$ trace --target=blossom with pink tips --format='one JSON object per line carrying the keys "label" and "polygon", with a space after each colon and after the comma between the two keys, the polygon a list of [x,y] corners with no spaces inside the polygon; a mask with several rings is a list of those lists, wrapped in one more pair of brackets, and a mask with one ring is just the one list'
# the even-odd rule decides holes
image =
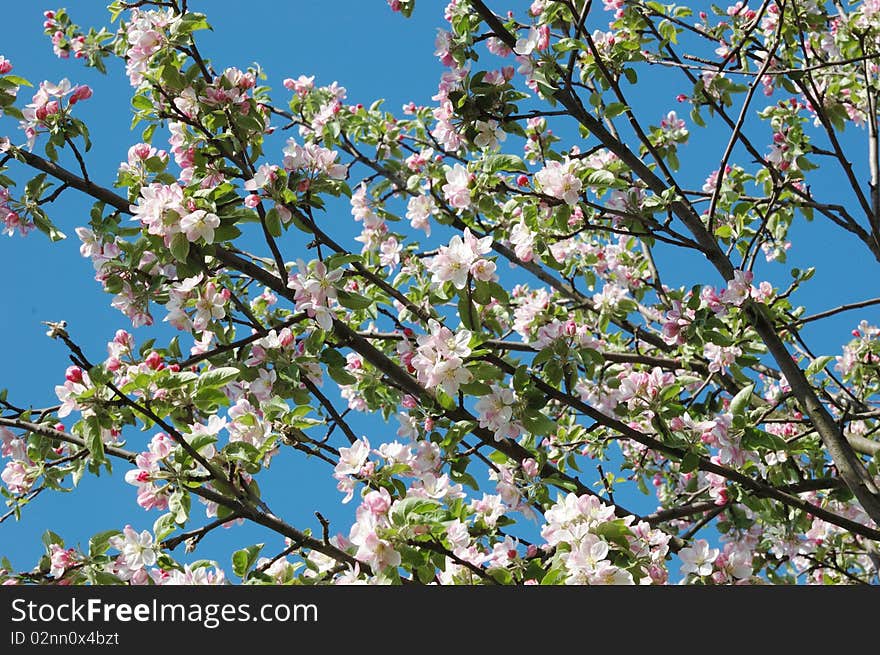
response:
{"label": "blossom with pink tips", "polygon": [[711,548],[708,542],[704,539],[699,539],[694,542],[692,546],[685,547],[679,551],[678,555],[682,561],[681,572],[686,575],[692,573],[699,576],[706,576],[711,574],[713,570],[713,564],[719,555],[720,551],[716,548]]}
{"label": "blossom with pink tips", "polygon": [[563,162],[555,161],[548,161],[543,169],[534,174],[534,178],[543,193],[563,201],[567,204],[573,206],[579,202],[579,195],[583,185],[581,181],[577,176],[577,164],[573,161],[567,159]]}
{"label": "blossom with pink tips", "polygon": [[470,176],[465,167],[461,164],[457,164],[446,172],[446,183],[442,187],[445,199],[453,208],[460,209],[466,209],[470,207],[471,203],[471,193],[469,188],[470,180]]}
{"label": "blossom with pink tips", "polygon": [[157,560],[157,548],[149,531],[145,530],[139,533],[134,530],[131,525],[126,525],[121,535],[110,538],[110,546],[120,551],[119,558],[129,570],[135,570],[154,565]]}
{"label": "blossom with pink tips", "polygon": [[468,276],[476,273],[480,275],[480,279],[485,279],[487,275],[494,275],[494,268],[488,269],[485,264],[481,264],[481,256],[491,251],[492,237],[488,236],[479,239],[470,232],[469,228],[465,228],[463,235],[454,235],[447,246],[443,246],[438,249],[438,254],[428,262],[427,269],[433,274],[432,282],[439,285],[451,281],[456,289],[463,289],[467,284]]}

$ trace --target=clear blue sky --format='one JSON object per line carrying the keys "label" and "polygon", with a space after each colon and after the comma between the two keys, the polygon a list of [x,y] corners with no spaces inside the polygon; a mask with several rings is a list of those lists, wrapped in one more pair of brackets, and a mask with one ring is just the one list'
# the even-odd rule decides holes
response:
{"label": "clear blue sky", "polygon": [[[396,112],[407,101],[429,105],[441,69],[433,56],[435,28],[442,25],[442,3],[422,1],[409,21],[391,12],[382,0],[308,1],[242,3],[229,0],[193,0],[190,8],[207,12],[215,31],[199,33],[200,47],[219,69],[259,62],[269,75],[268,84],[280,91],[282,78],[313,74],[320,85],[336,80],[348,89],[348,102],[369,102],[385,97],[389,109]],[[104,357],[105,345],[118,327],[127,327],[124,318],[109,306],[110,299],[93,280],[92,264],[79,256],[77,238],[52,245],[39,233],[0,241],[0,355],[0,387],[9,387],[12,402],[39,407],[57,402],[52,389],[61,382],[68,362],[63,344],[48,339],[39,321],[66,319],[75,337],[95,360]],[[0,52],[15,64],[15,72],[35,82],[65,78],[92,85],[96,95],[78,107],[78,114],[91,127],[94,146],[87,159],[95,180],[109,186],[130,144],[139,140],[139,133],[130,134],[129,85],[118,61],[110,64],[109,76],[102,76],[74,61],[56,60],[42,31],[41,3],[4,3],[4,34]],[[40,534],[49,527],[72,543],[86,543],[90,534],[131,523],[138,529],[150,528],[158,513],[143,511],[135,505],[135,489],[120,480],[126,465],[117,468],[113,479],[86,476],[74,494],[44,494],[25,511],[21,522],[8,521],[0,527],[0,554],[9,556],[16,568],[30,568],[40,554]],[[772,277],[779,286],[787,283],[787,268],[816,265],[820,271],[800,299],[813,311],[876,295],[875,277],[863,247],[819,222],[795,228],[789,266],[776,269]],[[265,496],[275,511],[296,527],[319,529],[313,513],[318,509],[332,521],[334,531],[347,532],[353,506],[342,507],[328,466],[285,456],[277,458],[263,482]],[[200,544],[198,556],[216,560],[229,572],[228,555],[233,549],[266,540],[268,553],[281,549],[281,538],[248,526],[214,532]],[[685,150],[687,160],[700,166],[689,182],[698,184],[716,166],[727,135],[692,127],[693,138]],[[822,354],[836,354],[859,318],[880,321],[876,309],[838,317],[819,330],[804,331],[812,346]],[[634,93],[636,107],[652,108],[657,122],[664,111],[676,107],[674,95],[690,89],[671,87],[663,78],[644,75]],[[697,261],[676,262],[660,254],[666,284],[718,283],[718,279]],[[85,224],[90,203],[69,192],[52,206],[52,216],[62,230],[73,236],[73,227]],[[73,20],[85,26],[106,24],[105,0],[89,0],[69,4]],[[360,418],[353,426],[376,443],[393,438],[397,426]],[[654,498],[619,499],[640,512],[655,508]],[[139,341],[151,336],[170,336],[170,331],[161,325],[135,331]],[[840,181],[829,175],[812,186],[820,197]],[[351,221],[347,205],[331,207],[332,220]],[[845,142],[861,154],[863,134],[855,130]],[[140,451],[146,437],[134,433],[128,448]],[[0,134],[16,131],[12,120],[0,120]],[[194,503],[194,517],[201,516],[201,506]],[[848,198],[833,196],[829,200],[848,203]]]}

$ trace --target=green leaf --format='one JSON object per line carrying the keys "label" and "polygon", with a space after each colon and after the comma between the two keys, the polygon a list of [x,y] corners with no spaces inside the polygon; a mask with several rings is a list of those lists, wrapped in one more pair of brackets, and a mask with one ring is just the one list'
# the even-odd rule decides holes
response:
{"label": "green leaf", "polygon": [[34,85],[26,79],[22,77],[15,75],[7,75],[3,78],[9,82],[16,86],[24,86],[31,87]]}
{"label": "green leaf", "polygon": [[50,530],[46,530],[42,536],[42,542],[47,549],[53,544],[58,545],[64,547],[64,540],[58,535]]}
{"label": "green leaf", "polygon": [[223,450],[224,455],[231,460],[235,460],[244,464],[252,474],[260,469],[260,462],[263,458],[263,454],[252,444],[242,441],[236,441],[228,444]]}
{"label": "green leaf", "polygon": [[627,110],[627,106],[623,103],[617,102],[612,102],[607,105],[605,109],[605,117],[610,119],[615,117],[623,113]]}
{"label": "green leaf", "polygon": [[522,422],[530,434],[537,435],[545,435],[555,431],[557,427],[557,423],[538,410],[532,409],[527,409],[522,416]]}
{"label": "green leaf", "polygon": [[132,98],[131,104],[134,108],[145,111],[149,111],[153,109],[153,104],[150,99],[143,95],[137,95]]}
{"label": "green leaf", "polygon": [[234,552],[232,556],[232,565],[234,574],[243,579],[255,564],[265,544],[259,543]]}
{"label": "green leaf", "polygon": [[274,207],[268,211],[265,217],[266,230],[274,237],[281,237],[282,231],[280,216],[279,212]]}
{"label": "green leaf", "polygon": [[501,171],[522,172],[527,172],[526,166],[522,159],[516,155],[506,154],[494,154],[486,156],[483,160],[483,166],[488,172],[493,173]]}
{"label": "green leaf", "polygon": [[89,555],[93,557],[104,554],[109,547],[109,543],[110,539],[122,533],[118,530],[109,530],[93,535],[89,541]]}
{"label": "green leaf", "polygon": [[514,389],[518,392],[524,392],[527,387],[531,385],[531,377],[528,368],[524,365],[518,367],[515,371],[513,377],[513,383]]}
{"label": "green leaf", "polygon": [[733,234],[732,228],[728,225],[722,225],[717,227],[715,231],[715,235],[720,238],[726,239],[730,238]]}
{"label": "green leaf", "polygon": [[463,393],[469,396],[482,396],[490,394],[492,390],[490,386],[482,382],[476,381],[472,381],[470,382],[461,384],[459,388]]}
{"label": "green leaf", "polygon": [[811,361],[806,370],[806,374],[808,377],[819,373],[824,370],[828,363],[834,360],[835,356],[821,356]]}
{"label": "green leaf", "polygon": [[362,295],[346,291],[341,289],[337,289],[337,299],[342,306],[353,310],[365,309],[373,304],[373,300]]}
{"label": "green leaf", "polygon": [[698,454],[694,452],[688,452],[682,459],[680,463],[680,473],[686,473],[694,471],[699,467],[700,458]]}
{"label": "green leaf", "polygon": [[170,389],[182,387],[191,382],[198,380],[199,378],[198,374],[191,371],[179,371],[181,372],[172,373],[167,377],[169,378],[162,383],[162,387]]}
{"label": "green leaf", "polygon": [[170,246],[171,252],[175,259],[181,262],[185,262],[189,253],[190,243],[185,234],[180,232],[173,235]]}
{"label": "green leaf", "polygon": [[94,571],[94,570],[88,574],[88,576],[93,584],[102,586],[126,584],[117,576],[111,573],[104,571]]}
{"label": "green leaf", "polygon": [[208,23],[205,15],[200,13],[190,12],[183,15],[179,23],[177,29],[177,34],[188,34],[200,30],[211,29],[210,24]]}
{"label": "green leaf", "polygon": [[421,498],[409,497],[394,503],[390,517],[393,525],[405,525],[409,523],[411,515],[424,515],[438,508],[440,504],[436,500],[425,498]]}
{"label": "green leaf", "polygon": [[632,536],[632,532],[620,518],[615,520],[604,522],[595,527],[594,530],[597,534],[614,543],[626,549],[630,549],[629,541],[626,537]]}
{"label": "green leaf", "polygon": [[189,517],[190,505],[191,499],[189,493],[179,491],[175,491],[169,498],[169,510],[173,516],[176,523],[180,525],[185,524]]}
{"label": "green leaf", "polygon": [[99,464],[105,461],[104,445],[102,439],[102,431],[96,417],[91,417],[86,420],[84,425],[85,433],[85,441],[91,457],[92,461]]}
{"label": "green leaf", "polygon": [[210,388],[218,388],[237,378],[240,374],[240,370],[234,367],[220,367],[203,372],[199,377],[197,385],[199,389]]}
{"label": "green leaf", "polygon": [[335,253],[325,258],[324,262],[328,270],[334,270],[340,268],[346,264],[354,262],[363,262],[363,256],[361,255],[349,253]]}
{"label": "green leaf", "polygon": [[217,436],[209,434],[200,434],[189,440],[188,440],[193,449],[198,452],[210,445],[217,442]]}
{"label": "green leaf", "polygon": [[154,523],[153,527],[153,531],[156,542],[161,542],[168,536],[177,529],[177,526],[174,519],[174,514],[170,513],[165,513],[158,518]]}
{"label": "green leaf", "polygon": [[766,449],[772,451],[788,450],[790,446],[780,437],[756,428],[749,427],[745,429],[741,442],[742,447],[749,450]]}
{"label": "green leaf", "polygon": [[613,183],[616,178],[612,172],[605,170],[594,170],[589,173],[586,180],[588,186],[607,186]]}
{"label": "green leaf", "polygon": [[749,384],[738,392],[731,401],[730,406],[730,412],[735,416],[740,416],[744,414],[745,410],[748,406],[750,398],[755,386],[754,384]]}
{"label": "green leaf", "polygon": [[357,383],[357,378],[342,368],[336,367],[328,367],[328,372],[330,376],[337,384],[345,386],[352,385]]}
{"label": "green leaf", "polygon": [[235,240],[237,238],[242,234],[241,230],[233,225],[221,225],[215,230],[214,241],[216,243]]}
{"label": "green leaf", "polygon": [[462,291],[457,306],[460,319],[463,326],[467,329],[476,332],[480,332],[480,323],[479,314],[475,306],[468,296],[466,292]]}
{"label": "green leaf", "polygon": [[545,586],[549,586],[562,584],[567,576],[565,570],[561,568],[553,568],[541,579],[540,585]]}

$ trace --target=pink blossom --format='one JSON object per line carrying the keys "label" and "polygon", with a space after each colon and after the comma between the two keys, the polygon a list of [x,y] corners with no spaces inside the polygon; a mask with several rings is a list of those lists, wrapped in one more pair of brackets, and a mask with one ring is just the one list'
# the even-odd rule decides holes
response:
{"label": "pink blossom", "polygon": [[400,264],[400,254],[402,251],[402,246],[394,236],[384,239],[380,247],[380,265],[386,266],[391,270],[395,269]]}
{"label": "pink blossom", "polygon": [[293,91],[299,96],[303,97],[309,93],[314,87],[314,76],[309,76],[301,75],[296,79],[288,78],[283,81],[283,86],[287,89]]}
{"label": "pink blossom", "polygon": [[417,378],[427,388],[439,387],[452,396],[456,395],[460,385],[469,381],[473,377],[464,366],[464,358],[470,355],[471,350],[469,344],[472,334],[466,330],[461,330],[456,333],[432,320],[429,324],[431,335],[423,335],[418,338],[417,354],[412,360],[412,364],[416,371]]}
{"label": "pink blossom", "polygon": [[355,442],[350,448],[339,448],[339,461],[335,467],[334,471],[337,476],[358,475],[366,462],[370,451],[369,441],[365,438]]}
{"label": "pink blossom", "polygon": [[311,142],[301,147],[292,137],[288,142],[283,151],[285,157],[283,163],[285,169],[289,171],[302,170],[307,172],[324,174],[333,179],[344,179],[349,171],[345,165],[337,163],[338,153]]}
{"label": "pink blossom", "polygon": [[26,462],[18,460],[13,460],[6,463],[3,473],[0,473],[0,477],[12,494],[24,494],[29,491],[33,483],[33,479],[26,466]]}
{"label": "pink blossom", "polygon": [[120,559],[124,566],[133,571],[156,564],[157,552],[152,536],[147,530],[137,533],[130,525],[126,525],[121,536],[111,537],[110,546],[120,551]]}
{"label": "pink blossom", "polygon": [[517,257],[524,262],[530,262],[534,256],[533,249],[537,235],[527,226],[524,220],[521,220],[512,227],[510,234],[510,241],[514,246],[514,251]]}
{"label": "pink blossom", "polygon": [[4,427],[0,426],[0,455],[14,459],[12,460],[28,461],[26,443],[24,439],[17,437],[11,431]]}
{"label": "pink blossom", "polygon": [[521,464],[524,472],[530,477],[536,477],[540,470],[538,463],[534,458],[528,458],[523,460]]}
{"label": "pink blossom", "polygon": [[727,289],[721,293],[721,301],[728,305],[739,306],[751,295],[751,282],[753,278],[752,271],[734,270],[734,277],[728,283]]}
{"label": "pink blossom", "polygon": [[539,49],[539,45],[541,41],[541,30],[533,25],[529,30],[526,36],[518,38],[513,49],[516,54],[522,56],[530,56],[534,50]]}
{"label": "pink blossom", "polygon": [[474,139],[474,144],[479,148],[484,150],[497,148],[502,141],[506,140],[506,135],[497,120],[491,119],[487,121],[476,120],[474,124],[477,133]]}
{"label": "pink blossom", "polygon": [[514,390],[493,384],[491,393],[481,396],[475,405],[475,409],[478,415],[480,426],[493,431],[496,441],[500,441],[506,438],[515,438],[523,431],[523,427],[517,422],[513,412],[517,401]]}
{"label": "pink blossom", "polygon": [[50,556],[50,574],[57,579],[61,578],[67,570],[78,563],[74,549],[65,549],[59,544],[54,543],[49,546]]}
{"label": "pink blossom", "polygon": [[690,573],[700,576],[706,576],[711,574],[713,569],[713,563],[718,556],[720,551],[715,548],[711,548],[706,540],[701,539],[694,542],[692,546],[686,547],[680,550],[678,554],[682,561],[681,572],[686,575]]}
{"label": "pink blossom", "polygon": [[[480,259],[479,255],[488,253],[491,249],[492,237],[488,236],[478,239],[471,233],[469,229],[465,228],[463,235],[454,235],[447,246],[443,246],[438,249],[438,254],[428,262],[427,268],[433,275],[432,282],[436,284],[442,284],[450,280],[457,289],[463,289],[467,284],[468,275],[473,273],[475,266]],[[486,273],[485,267],[478,265],[484,277]]]}
{"label": "pink blossom", "polygon": [[215,214],[202,209],[198,209],[183,216],[180,221],[180,229],[185,233],[187,238],[190,242],[194,242],[203,239],[206,244],[212,244],[214,240],[214,231],[220,224],[220,218]]}
{"label": "pink blossom", "polygon": [[694,311],[683,307],[681,301],[675,300],[672,303],[672,308],[667,313],[662,327],[663,337],[666,343],[684,345],[687,341],[685,334],[687,329],[695,317]]}
{"label": "pink blossom", "polygon": [[181,231],[180,222],[180,217],[188,213],[183,208],[183,190],[178,184],[166,185],[158,183],[153,183],[148,186],[141,188],[137,204],[130,207],[133,216],[132,220],[138,220],[146,227],[148,233],[165,237],[166,243],[170,244],[170,237]]}
{"label": "pink blossom", "polygon": [[442,190],[447,201],[451,206],[457,209],[466,209],[470,207],[471,203],[471,193],[468,187],[470,182],[470,177],[465,167],[459,163],[446,172],[446,179],[447,183],[442,186]]}
{"label": "pink blossom", "polygon": [[555,161],[548,161],[542,170],[535,173],[534,178],[544,193],[552,197],[562,200],[567,204],[573,206],[579,202],[579,194],[582,188],[582,182],[576,175],[577,170],[575,162],[567,159],[563,162]]}
{"label": "pink blossom", "polygon": [[425,231],[426,236],[430,236],[431,228],[429,217],[435,214],[437,210],[436,204],[432,196],[425,194],[421,194],[410,197],[407,205],[406,218],[410,220],[411,226],[415,229],[420,229]]}
{"label": "pink blossom", "polygon": [[330,309],[329,302],[337,298],[336,285],[342,277],[342,269],[328,271],[324,263],[318,260],[311,261],[307,266],[300,260],[298,264],[298,271],[289,275],[287,287],[294,291],[297,309],[308,313],[318,324],[323,330],[332,330],[334,314]]}
{"label": "pink blossom", "polygon": [[703,356],[709,360],[709,372],[724,372],[731,365],[735,362],[736,358],[742,354],[742,350],[736,346],[720,346],[713,343],[709,342],[704,345],[703,352]]}

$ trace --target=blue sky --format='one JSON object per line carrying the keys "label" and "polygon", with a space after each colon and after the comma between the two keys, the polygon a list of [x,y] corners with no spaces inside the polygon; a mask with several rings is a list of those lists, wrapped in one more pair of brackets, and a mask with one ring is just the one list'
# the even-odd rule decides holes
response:
{"label": "blue sky", "polygon": [[[405,103],[430,104],[441,68],[433,55],[435,29],[442,24],[442,2],[422,2],[408,22],[390,11],[382,0],[333,2],[331,6],[319,0],[247,4],[228,0],[190,1],[192,10],[205,10],[215,31],[199,34],[200,48],[219,69],[259,62],[269,76],[267,83],[280,91],[282,78],[313,74],[320,85],[336,80],[348,89],[348,102],[368,104],[380,97],[394,113]],[[39,407],[56,402],[52,387],[62,381],[67,363],[64,345],[46,338],[40,321],[66,319],[75,338],[96,361],[104,356],[106,343],[125,322],[93,279],[91,263],[79,256],[77,238],[53,244],[36,232],[30,236],[0,239],[0,273],[4,282],[0,305],[0,388],[9,387],[11,402]],[[130,135],[129,85],[119,63],[112,61],[108,77],[75,63],[56,59],[42,31],[41,4],[8,2],[4,8],[4,37],[0,52],[15,64],[14,72],[35,82],[65,78],[94,87],[94,98],[77,106],[78,115],[91,127],[94,146],[87,158],[93,179],[109,187],[130,144],[139,140],[139,132]],[[122,465],[111,479],[86,476],[72,494],[44,494],[25,511],[21,522],[8,521],[0,526],[0,554],[9,556],[16,568],[30,568],[38,558],[40,534],[49,527],[72,543],[86,543],[90,534],[131,523],[138,529],[149,528],[158,513],[145,513],[134,504],[135,490],[121,481]],[[799,299],[813,311],[876,295],[871,261],[859,243],[817,222],[797,225],[792,233],[793,248],[788,266],[767,269],[778,286],[787,284],[789,267],[817,265],[819,272]],[[332,521],[333,530],[347,532],[352,506],[342,507],[328,466],[288,455],[279,456],[263,482],[265,495],[272,508],[294,526],[319,528],[313,512],[319,510]],[[248,525],[213,533],[200,544],[199,554],[227,568],[230,550],[266,540],[268,553],[281,549],[280,538]],[[693,128],[691,142],[684,148],[683,159],[695,167],[687,182],[697,186],[717,164],[727,133]],[[673,87],[661,73],[645,75],[632,91],[635,107],[645,109],[655,125],[665,111],[678,108],[673,96],[690,89]],[[860,317],[878,322],[877,310],[834,318],[823,327],[804,330],[812,346],[821,354],[837,354]],[[676,260],[660,252],[664,282],[672,285],[719,281],[707,265],[695,260]],[[52,206],[52,216],[62,230],[73,236],[73,227],[85,224],[91,202],[68,192]],[[71,3],[72,19],[84,26],[105,24],[108,19],[103,0]],[[353,426],[376,443],[393,438],[397,423],[386,427],[374,419],[358,419]],[[819,197],[836,188],[840,180],[830,174],[812,185]],[[139,341],[151,336],[171,336],[171,331],[159,325],[134,331]],[[637,511],[650,511],[655,505],[653,498],[619,499]],[[347,205],[331,206],[327,221],[351,222]],[[844,142],[857,153],[864,152],[862,131],[849,131]],[[128,448],[139,450],[148,436],[134,434]],[[14,123],[3,118],[0,133],[14,132]],[[758,97],[756,107],[763,107],[767,100]],[[561,135],[572,143],[573,132]],[[856,164],[863,180],[864,165]]]}

